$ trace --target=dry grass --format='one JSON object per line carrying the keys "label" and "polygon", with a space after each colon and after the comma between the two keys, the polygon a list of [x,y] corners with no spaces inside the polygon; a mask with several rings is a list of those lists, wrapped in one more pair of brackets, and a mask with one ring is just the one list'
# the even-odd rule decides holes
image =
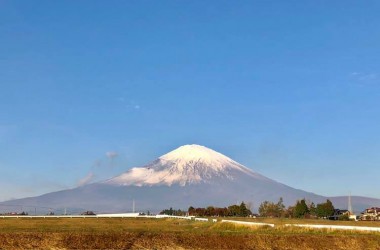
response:
{"label": "dry grass", "polygon": [[[7,249],[132,249],[380,249],[380,233],[364,233],[339,231],[313,230],[301,228],[280,228],[276,229],[263,227],[256,228],[226,223],[209,223],[170,219],[164,220],[144,219],[77,219],[0,219],[0,249]],[[276,224],[282,224],[277,219]]]}

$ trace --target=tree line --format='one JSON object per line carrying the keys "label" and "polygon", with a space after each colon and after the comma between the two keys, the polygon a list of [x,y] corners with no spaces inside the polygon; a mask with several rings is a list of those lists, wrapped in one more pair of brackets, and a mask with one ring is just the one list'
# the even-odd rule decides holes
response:
{"label": "tree line", "polygon": [[252,213],[251,211],[244,202],[240,202],[242,203],[239,205],[231,205],[227,207],[216,207],[212,206],[204,207],[200,207],[196,208],[192,206],[189,207],[187,211],[180,210],[171,209],[173,208],[163,210],[159,213],[162,214],[180,216],[186,216],[184,215],[195,216],[213,216],[226,217],[231,216],[246,217],[251,215]]}
{"label": "tree line", "polygon": [[331,201],[327,198],[326,202],[315,205],[313,202],[306,201],[305,199],[298,200],[295,205],[286,208],[281,197],[277,203],[266,201],[262,202],[259,207],[259,212],[260,216],[265,217],[275,217],[282,218],[280,217],[293,218],[327,218],[330,216],[334,215],[335,209]]}
{"label": "tree line", "polygon": [[[265,201],[261,203],[258,210],[259,216],[264,217],[291,218],[327,218],[330,216],[334,215],[335,209],[332,203],[329,199],[322,203],[317,204],[303,199],[299,200],[293,205],[287,207],[284,205],[283,198],[279,198],[278,202]],[[187,211],[179,209],[178,210],[171,208],[162,210],[160,214],[179,216],[205,216],[234,217],[246,217],[252,215],[252,212],[243,201],[240,205],[231,205],[227,207],[217,207],[213,206],[203,207],[196,207],[190,206]]]}

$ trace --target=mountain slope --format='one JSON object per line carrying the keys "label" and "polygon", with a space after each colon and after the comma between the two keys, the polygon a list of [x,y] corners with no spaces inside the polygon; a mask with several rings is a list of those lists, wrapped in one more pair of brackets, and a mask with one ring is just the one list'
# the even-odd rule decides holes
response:
{"label": "mountain slope", "polygon": [[[256,211],[262,200],[277,201],[282,196],[286,205],[293,205],[297,199],[305,198],[316,203],[324,202],[327,198],[316,194],[293,188],[265,177],[247,168],[224,155],[205,147],[197,145],[185,145],[162,156],[144,167],[134,168],[120,175],[105,181],[67,190],[50,193],[36,197],[21,199],[0,203],[0,209],[31,209],[32,214],[35,206],[43,212],[42,207],[51,208],[61,214],[65,208],[72,213],[88,210],[99,212],[111,212],[130,211],[134,200],[139,211],[151,211],[156,212],[169,207],[186,209],[190,206],[226,206],[243,201],[251,203]],[[370,206],[380,206],[380,200],[363,197],[352,197],[352,203],[355,210],[359,211]],[[331,199],[337,208],[347,208],[347,197],[335,197]]]}

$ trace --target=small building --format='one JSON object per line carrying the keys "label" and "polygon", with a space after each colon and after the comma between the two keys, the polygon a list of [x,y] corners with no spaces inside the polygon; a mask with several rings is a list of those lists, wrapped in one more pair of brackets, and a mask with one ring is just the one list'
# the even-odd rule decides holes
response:
{"label": "small building", "polygon": [[339,220],[340,217],[344,215],[347,215],[348,218],[350,216],[350,212],[348,210],[338,209],[334,209],[334,213],[333,215],[328,217],[329,220]]}
{"label": "small building", "polygon": [[375,221],[380,221],[380,207],[371,207],[366,209],[361,213],[360,220]]}

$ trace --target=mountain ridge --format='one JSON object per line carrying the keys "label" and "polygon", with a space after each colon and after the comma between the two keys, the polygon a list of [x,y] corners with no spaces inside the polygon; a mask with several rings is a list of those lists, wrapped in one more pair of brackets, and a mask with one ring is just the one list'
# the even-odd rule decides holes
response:
{"label": "mountain ridge", "polygon": [[[147,211],[156,212],[170,207],[186,209],[190,206],[198,207],[213,206],[226,206],[241,201],[253,203],[257,210],[260,203],[266,200],[276,202],[282,197],[285,205],[294,205],[297,200],[304,199],[318,203],[324,202],[330,198],[335,207],[343,209],[347,208],[348,197],[328,197],[294,188],[266,177],[253,171],[228,157],[211,149],[197,145],[184,145],[162,156],[145,166],[131,169],[119,175],[105,181],[90,184],[70,189],[49,193],[35,197],[24,198],[0,203],[6,207],[47,207],[62,211],[67,208],[72,211],[84,211],[88,210],[104,212],[116,212],[129,211],[133,200],[137,203],[140,211]],[[352,196],[352,203],[355,211],[360,211],[369,206],[380,206],[380,199]]]}

